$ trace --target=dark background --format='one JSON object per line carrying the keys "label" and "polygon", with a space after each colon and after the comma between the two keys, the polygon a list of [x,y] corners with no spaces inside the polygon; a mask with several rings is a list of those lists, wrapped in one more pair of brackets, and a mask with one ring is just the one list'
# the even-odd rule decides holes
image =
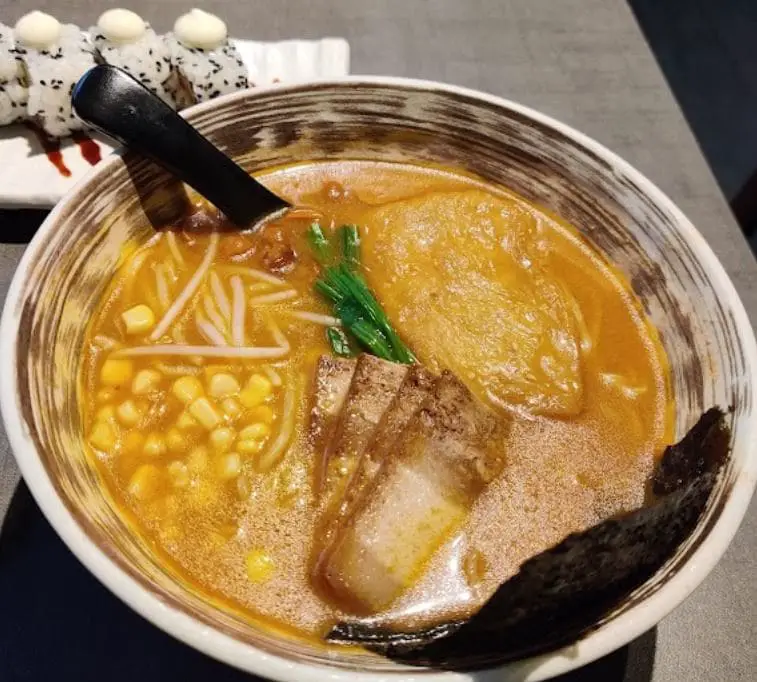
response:
{"label": "dark background", "polygon": [[757,0],[630,0],[629,4],[726,198],[736,210],[737,217],[749,235],[753,250],[757,248]]}

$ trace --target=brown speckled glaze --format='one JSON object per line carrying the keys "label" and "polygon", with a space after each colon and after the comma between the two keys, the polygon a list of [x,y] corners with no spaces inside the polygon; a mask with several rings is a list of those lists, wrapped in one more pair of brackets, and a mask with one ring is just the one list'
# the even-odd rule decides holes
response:
{"label": "brown speckled glaze", "polygon": [[[515,108],[460,92],[396,81],[392,85],[366,82],[311,85],[233,96],[188,116],[210,139],[252,171],[292,161],[324,159],[370,159],[429,162],[459,168],[515,191],[573,223],[625,273],[660,333],[670,361],[679,436],[711,405],[734,406],[732,418],[734,453],[743,446],[744,432],[755,411],[747,353],[737,330],[736,315],[724,292],[723,283],[709,273],[682,227],[682,216],[639,186],[636,174],[611,156]],[[118,261],[120,247],[127,238],[148,236],[156,207],[168,213],[181,194],[164,173],[146,161],[128,157],[110,160],[62,203],[26,274],[17,315],[21,317],[16,380],[25,424],[57,492],[81,529],[120,567],[166,603],[235,638],[284,657],[336,666],[378,670],[396,666],[371,655],[354,652],[337,655],[260,630],[186,585],[155,558],[147,544],[120,518],[84,451],[76,395],[81,346],[87,320]],[[650,595],[675,574],[705,536],[728,497],[736,472],[729,464],[697,533],[660,574],[638,591],[619,613]]]}

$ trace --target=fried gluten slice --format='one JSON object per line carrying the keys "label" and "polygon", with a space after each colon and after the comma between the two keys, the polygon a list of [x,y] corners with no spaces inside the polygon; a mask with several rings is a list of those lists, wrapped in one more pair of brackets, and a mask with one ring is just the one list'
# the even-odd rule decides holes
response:
{"label": "fried gluten slice", "polygon": [[[338,358],[323,354],[317,361],[314,383],[314,395],[308,435],[310,444],[318,459],[315,461],[322,461],[324,453],[333,436],[350,387],[357,363],[356,359]],[[316,487],[322,487],[324,474],[322,465],[316,469]]]}
{"label": "fried gluten slice", "polygon": [[433,387],[432,394],[413,416],[383,461],[381,468],[360,503],[343,523],[316,567],[316,580],[349,612],[372,615],[386,608],[420,577],[431,557],[462,524],[477,497],[504,466],[504,441],[510,421],[491,412],[451,373],[445,372]]}
{"label": "fried gluten slice", "polygon": [[437,379],[436,375],[420,365],[414,365],[409,368],[401,385],[382,417],[365,452],[358,462],[355,470],[347,485],[338,514],[337,523],[350,515],[378,473],[384,460],[392,454],[395,443],[412,418],[420,409],[423,404],[432,394],[434,384]]}
{"label": "fried gluten slice", "polygon": [[371,355],[363,354],[358,357],[356,366],[332,440],[324,452],[323,481],[320,492],[327,519],[338,513],[347,484],[369,444],[382,417],[400,388],[409,366],[386,361]]}

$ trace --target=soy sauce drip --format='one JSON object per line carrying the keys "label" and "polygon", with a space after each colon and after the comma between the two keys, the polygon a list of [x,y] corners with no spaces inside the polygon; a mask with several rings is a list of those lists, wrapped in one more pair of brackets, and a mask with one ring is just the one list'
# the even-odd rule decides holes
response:
{"label": "soy sauce drip", "polygon": [[93,139],[82,133],[74,133],[73,138],[79,147],[83,158],[91,165],[95,165],[101,161],[102,157],[99,145]]}
{"label": "soy sauce drip", "polygon": [[39,128],[33,125],[26,126],[34,133],[38,140],[40,145],[45,153],[48,159],[63,177],[70,177],[72,174],[70,170],[65,164],[61,151],[61,145],[59,140],[52,138]]}

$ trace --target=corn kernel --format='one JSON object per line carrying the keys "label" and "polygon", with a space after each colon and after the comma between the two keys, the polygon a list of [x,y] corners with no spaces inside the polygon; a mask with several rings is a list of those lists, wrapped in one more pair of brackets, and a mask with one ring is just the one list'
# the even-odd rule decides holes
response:
{"label": "corn kernel", "polygon": [[236,443],[236,448],[238,452],[244,455],[256,454],[261,450],[263,446],[263,442],[259,440],[241,440]]}
{"label": "corn kernel", "polygon": [[141,501],[145,501],[154,497],[158,492],[160,485],[160,471],[157,466],[150,464],[142,464],[135,472],[131,478],[128,485],[128,492]]}
{"label": "corn kernel", "polygon": [[111,388],[103,388],[98,391],[96,395],[96,401],[102,403],[106,403],[114,400],[116,396],[116,392]]}
{"label": "corn kernel", "polygon": [[222,409],[229,419],[234,420],[240,416],[242,412],[242,407],[235,399],[231,398],[227,398],[222,401],[221,406]]}
{"label": "corn kernel", "polygon": [[203,426],[210,431],[220,424],[220,417],[214,407],[207,398],[202,397],[195,400],[190,405],[188,409],[190,414]]}
{"label": "corn kernel", "polygon": [[266,424],[259,422],[250,425],[241,430],[239,436],[243,440],[258,440],[264,438],[270,434],[270,427]]}
{"label": "corn kernel", "polygon": [[203,368],[203,373],[207,381],[211,378],[216,374],[221,373],[229,373],[229,366],[222,364],[209,364]]}
{"label": "corn kernel", "polygon": [[134,454],[142,451],[145,439],[141,432],[135,431],[130,431],[125,437],[123,443],[123,449],[125,453]]}
{"label": "corn kernel", "polygon": [[240,386],[238,381],[233,375],[226,373],[217,373],[210,378],[208,392],[213,397],[218,398],[222,398],[237,394],[240,390]]}
{"label": "corn kernel", "polygon": [[190,472],[196,474],[203,472],[208,467],[208,449],[202,446],[198,446],[191,451],[187,458],[187,466]]}
{"label": "corn kernel", "polygon": [[237,477],[241,471],[241,459],[239,454],[235,452],[231,452],[219,457],[215,462],[215,467],[217,475],[223,480],[230,480]]}
{"label": "corn kernel", "polygon": [[193,402],[203,394],[203,390],[201,382],[196,377],[190,376],[184,376],[174,381],[172,388],[173,394],[182,402],[186,404]]}
{"label": "corn kernel", "polygon": [[265,376],[259,373],[255,373],[250,376],[245,388],[250,389],[259,390],[265,394],[266,396],[271,394],[273,387],[272,382]]}
{"label": "corn kernel", "polygon": [[177,427],[182,430],[191,430],[200,426],[198,422],[186,411],[183,411],[179,416],[176,423]]}
{"label": "corn kernel", "polygon": [[275,569],[273,561],[269,554],[260,549],[253,549],[246,554],[245,561],[246,570],[248,578],[251,582],[260,583],[268,581],[272,576]]}
{"label": "corn kernel", "polygon": [[209,434],[209,442],[212,448],[218,453],[222,453],[228,451],[233,444],[236,436],[234,430],[228,427],[218,427]]}
{"label": "corn kernel", "polygon": [[268,396],[272,394],[272,384],[266,377],[260,374],[253,374],[248,381],[244,389],[239,396],[240,401],[246,408],[253,408],[263,403]]}
{"label": "corn kernel", "polygon": [[127,400],[120,404],[116,411],[118,420],[125,426],[130,427],[135,426],[139,421],[141,417],[140,411],[132,400]]}
{"label": "corn kernel", "polygon": [[146,395],[158,388],[163,375],[159,371],[150,369],[139,370],[132,383],[132,393],[135,395]]}
{"label": "corn kernel", "polygon": [[143,334],[150,330],[155,325],[155,317],[153,312],[150,307],[144,304],[139,304],[122,313],[121,317],[126,327],[126,333],[130,335]]}
{"label": "corn kernel", "polygon": [[227,540],[233,538],[237,533],[239,529],[235,524],[231,523],[221,523],[217,528],[217,532],[221,535]]}
{"label": "corn kernel", "polygon": [[131,380],[133,372],[133,364],[131,360],[125,359],[115,359],[111,358],[104,362],[100,372],[100,380],[105,386],[118,387],[127,383]]}
{"label": "corn kernel", "polygon": [[114,422],[116,418],[116,413],[115,408],[111,405],[105,405],[98,410],[95,414],[95,418],[99,421],[108,422]]}
{"label": "corn kernel", "polygon": [[166,450],[166,444],[164,439],[160,434],[152,433],[147,436],[143,449],[144,454],[154,457],[159,457],[165,454]]}
{"label": "corn kernel", "polygon": [[180,461],[177,460],[170,463],[167,468],[168,474],[173,486],[177,488],[184,488],[190,483],[190,474],[187,465]]}
{"label": "corn kernel", "polygon": [[117,439],[117,435],[113,425],[105,421],[97,421],[94,425],[90,434],[89,441],[92,446],[100,450],[108,452],[115,447]]}
{"label": "corn kernel", "polygon": [[187,441],[180,431],[177,428],[173,427],[166,433],[166,444],[169,450],[174,453],[179,453],[185,451],[188,445]]}
{"label": "corn kernel", "polygon": [[273,423],[274,419],[274,411],[267,405],[261,405],[251,410],[250,415],[253,420],[269,425]]}

